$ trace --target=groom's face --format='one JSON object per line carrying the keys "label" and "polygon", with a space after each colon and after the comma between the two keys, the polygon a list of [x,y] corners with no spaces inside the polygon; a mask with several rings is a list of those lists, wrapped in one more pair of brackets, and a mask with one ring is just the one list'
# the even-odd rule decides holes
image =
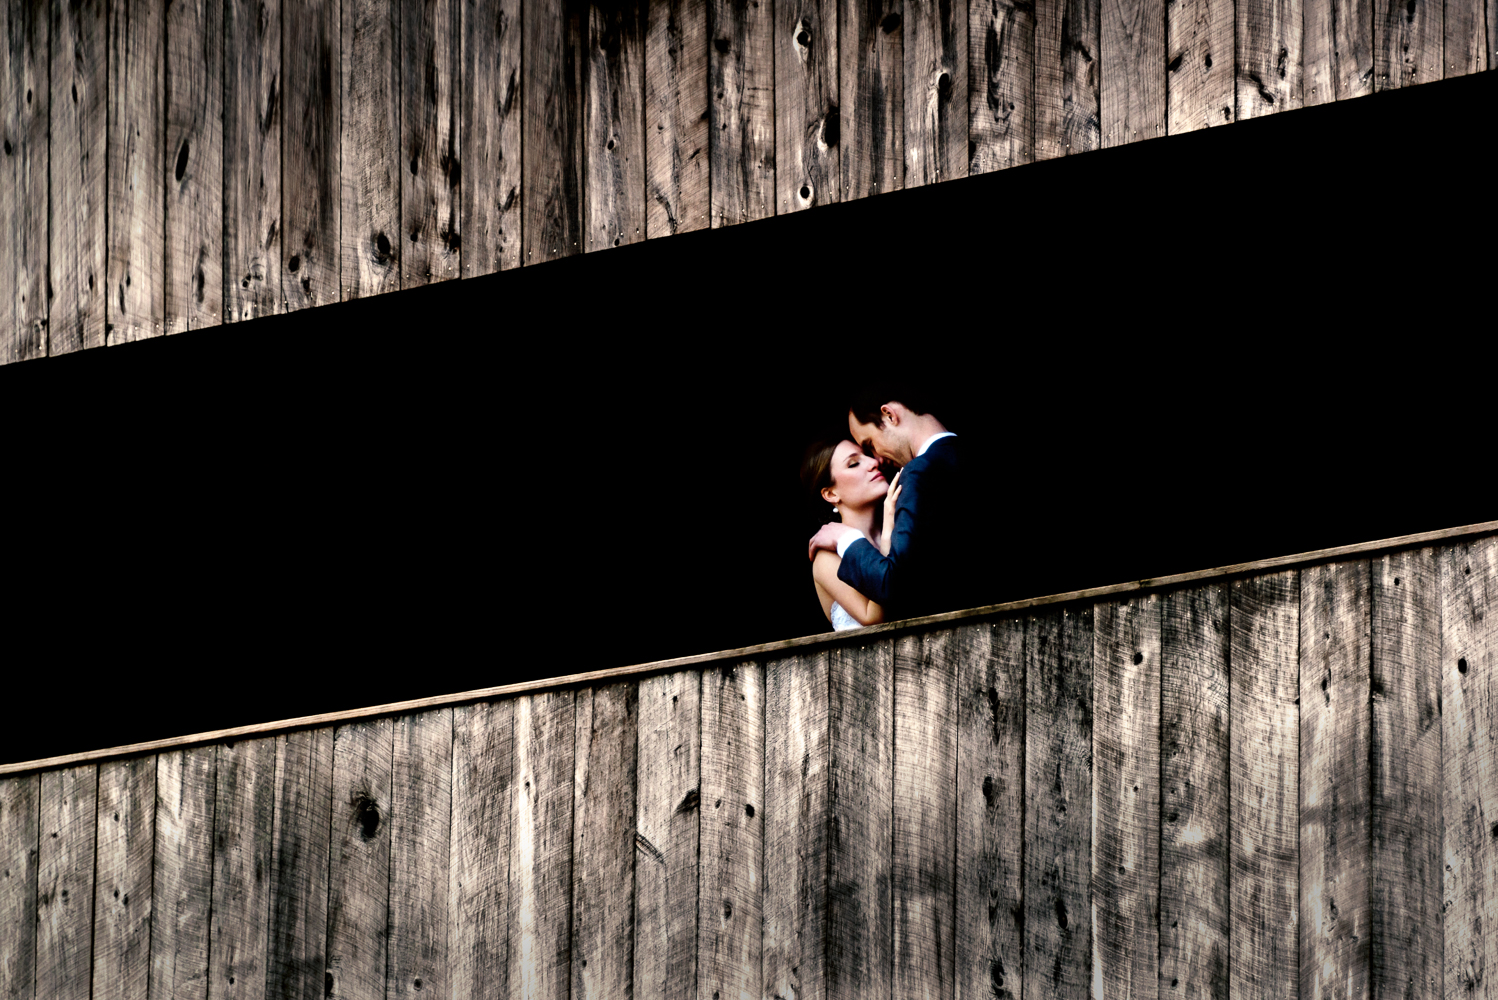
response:
{"label": "groom's face", "polygon": [[850,435],[866,454],[872,454],[880,459],[881,463],[901,468],[905,461],[895,429],[889,425],[861,423],[851,409],[848,415]]}

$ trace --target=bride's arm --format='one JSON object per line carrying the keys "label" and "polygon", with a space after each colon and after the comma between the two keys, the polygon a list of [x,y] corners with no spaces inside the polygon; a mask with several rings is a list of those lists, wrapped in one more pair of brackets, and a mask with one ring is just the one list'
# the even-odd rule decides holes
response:
{"label": "bride's arm", "polygon": [[852,617],[862,625],[866,626],[884,622],[883,608],[846,583],[838,579],[837,573],[841,561],[834,551],[819,550],[813,564],[814,579],[818,586],[827,593]]}

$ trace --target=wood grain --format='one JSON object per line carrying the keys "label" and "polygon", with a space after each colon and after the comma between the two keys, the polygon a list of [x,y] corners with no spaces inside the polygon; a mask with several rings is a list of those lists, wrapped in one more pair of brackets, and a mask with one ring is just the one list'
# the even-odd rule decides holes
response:
{"label": "wood grain", "polygon": [[35,989],[38,997],[85,1000],[91,996],[91,943],[94,896],[96,812],[98,784],[98,766],[88,765],[44,773],[41,777],[40,824],[36,917],[37,921]]}
{"label": "wood grain", "polygon": [[569,997],[572,881],[574,693],[570,690],[525,696],[515,701],[510,863],[508,980],[511,995],[544,1000],[565,1000]]}
{"label": "wood grain", "polygon": [[108,0],[72,0],[51,4],[50,59],[50,116],[48,356],[104,345],[106,329],[106,191],[108,48]]}
{"label": "wood grain", "polygon": [[839,98],[839,29],[837,0],[780,0],[773,10],[776,214],[784,214],[839,200],[839,152],[841,125]]}
{"label": "wood grain", "polygon": [[461,19],[462,55],[459,139],[463,172],[457,191],[460,202],[460,232],[467,240],[459,255],[464,278],[518,266],[521,261],[521,134],[520,117],[524,102],[519,100],[521,47],[520,0],[465,0]]}
{"label": "wood grain", "polygon": [[5,6],[6,33],[4,49],[0,54],[0,133],[4,159],[0,161],[0,239],[4,239],[10,255],[0,270],[0,365],[47,355],[48,180],[50,165],[49,157],[48,18],[42,5],[23,0],[9,0]]}
{"label": "wood grain", "polygon": [[269,885],[274,827],[276,740],[268,738],[224,744],[219,748],[214,822],[213,891],[209,955],[208,996],[233,1000],[263,1000],[266,996],[266,930],[270,904]]}
{"label": "wood grain", "polygon": [[452,829],[449,904],[450,996],[475,1000],[497,1000],[508,996],[508,910],[512,765],[513,700],[454,707],[453,717]]}
{"label": "wood grain", "polygon": [[635,891],[635,968],[633,988],[634,1000],[680,1000],[693,996],[697,985],[697,942],[699,877],[698,858],[700,813],[700,672],[684,671],[640,679],[638,712]]}
{"label": "wood grain", "polygon": [[1303,103],[1302,83],[1304,23],[1303,0],[1235,0],[1235,68],[1236,76],[1234,120],[1242,120],[1299,108]]}
{"label": "wood grain", "polygon": [[828,652],[817,650],[768,662],[765,667],[764,818],[764,872],[762,960],[762,995],[766,997],[826,997],[826,939],[828,820]]}
{"label": "wood grain", "polygon": [[301,0],[282,4],[282,116],[282,229],[284,236],[280,276],[281,300],[288,311],[340,301],[341,162],[342,54],[339,0]]}
{"label": "wood grain", "polygon": [[586,171],[581,109],[575,96],[582,93],[586,61],[586,21],[580,5],[559,0],[533,0],[522,5],[523,26],[522,145],[522,264],[531,265],[583,252]]}
{"label": "wood grain", "polygon": [[989,997],[993,1000],[1014,1000],[1025,995],[1023,868],[1026,804],[1024,618],[1012,617],[987,624],[975,623],[962,626],[956,633],[964,653],[957,661],[957,744],[955,964],[955,995],[964,998]]}
{"label": "wood grain", "polygon": [[41,775],[26,775],[0,781],[0,920],[0,996],[8,1000],[30,998],[34,995],[36,968],[39,838]]}
{"label": "wood grain", "polygon": [[629,681],[581,690],[576,696],[574,784],[573,788],[571,996],[575,1000],[602,1000],[630,995],[633,980],[634,906],[637,722],[637,682]]}
{"label": "wood grain", "polygon": [[1498,670],[1498,540],[1491,538],[1443,549],[1440,554],[1441,621],[1443,633],[1441,658],[1444,893],[1444,981],[1446,994],[1484,999],[1498,995],[1489,981],[1489,970],[1498,970],[1498,937],[1487,918],[1498,903],[1498,850],[1490,829],[1498,814],[1498,765],[1495,759],[1495,710],[1493,679]]}
{"label": "wood grain", "polygon": [[1234,583],[1230,597],[1230,660],[1231,918],[1230,992],[1235,996],[1287,997],[1296,995],[1298,980],[1299,849],[1296,818],[1298,800],[1298,700],[1297,661],[1299,613],[1299,577],[1294,571],[1254,577]]}
{"label": "wood grain", "polygon": [[1026,974],[1023,985],[1025,1000],[1087,1000],[1092,983],[1092,947],[1089,915],[1092,842],[1093,608],[1084,604],[1026,617],[1024,648],[1026,693],[1024,919]]}
{"label": "wood grain", "polygon": [[1351,1000],[1366,995],[1371,954],[1369,858],[1369,661],[1369,562],[1357,560],[1302,569],[1299,643],[1300,731],[1300,996],[1306,1000]]}
{"label": "wood grain", "polygon": [[1486,4],[1480,0],[1449,0],[1443,5],[1442,78],[1452,78],[1484,71],[1491,65],[1486,39],[1489,35],[1485,15]]}
{"label": "wood grain", "polygon": [[905,160],[904,187],[908,188],[968,176],[968,146],[969,71],[968,62],[968,4],[946,0],[904,0],[904,144]]}
{"label": "wood grain", "polygon": [[281,263],[281,0],[227,0],[224,15],[224,258],[225,322],[235,322],[278,313],[284,308],[279,279]]}
{"label": "wood grain", "polygon": [[1036,4],[1027,0],[969,0],[968,66],[970,88],[968,121],[969,141],[969,173],[975,175],[1034,161]]}
{"label": "wood grain", "polygon": [[1373,93],[1374,60],[1373,0],[1303,0],[1303,104],[1308,107]]}
{"label": "wood grain", "polygon": [[[1166,6],[1167,109],[1166,132],[1173,135],[1231,122],[1235,96],[1235,63],[1234,54],[1235,0],[1175,0]],[[1303,0],[1308,4],[1318,0]]]}
{"label": "wood grain", "polygon": [[902,25],[905,0],[839,0],[839,167],[842,184],[841,200],[851,200],[904,187],[904,33]]}
{"label": "wood grain", "polygon": [[1038,161],[1102,148],[1100,100],[1101,0],[1036,0],[1035,102],[1036,106],[1035,154]]}
{"label": "wood grain", "polygon": [[331,821],[334,730],[330,727],[282,735],[277,738],[272,849],[269,873],[270,910],[267,936],[266,995],[287,1000],[321,1000],[325,989],[325,979],[330,825]]}
{"label": "wood grain", "polygon": [[164,80],[161,70],[164,54],[164,6],[152,0],[109,0],[107,167],[107,217],[106,342],[112,345],[162,335],[164,315],[163,256]]}
{"label": "wood grain", "polygon": [[894,996],[890,957],[893,953],[892,844],[894,649],[890,638],[859,645],[835,646],[828,651],[828,794],[825,996],[830,1000],[886,1000]]}
{"label": "wood grain", "polygon": [[585,147],[585,202],[587,217],[585,249],[594,250],[645,241],[645,188],[644,17],[639,0],[624,2],[592,3],[588,7],[586,92],[583,96],[582,125]]}
{"label": "wood grain", "polygon": [[[892,931],[893,967],[892,993],[897,996],[925,995],[937,1000],[954,996],[955,932],[953,925],[956,839],[955,790],[957,756],[956,699],[957,665],[968,652],[953,631],[943,630],[932,633],[905,635],[893,641],[893,781],[891,893],[894,918]],[[883,853],[869,844],[870,853]]]}
{"label": "wood grain", "polygon": [[386,980],[384,994],[387,999],[448,995],[449,935],[449,891],[453,722],[450,708],[407,715],[395,721],[392,775],[391,851]]}
{"label": "wood grain", "polygon": [[1434,548],[1401,551],[1373,561],[1371,569],[1371,813],[1371,947],[1370,992],[1373,997],[1399,996],[1413,999],[1443,997],[1444,942],[1442,928],[1442,728],[1440,722],[1441,595]]}
{"label": "wood grain", "polygon": [[1093,976],[1109,997],[1156,997],[1159,984],[1160,849],[1161,607],[1157,594],[1094,605],[1094,726],[1093,731],[1094,833],[1092,859]]}
{"label": "wood grain", "polygon": [[1425,0],[1394,2],[1390,0],[1373,0],[1374,90],[1379,92],[1442,79],[1442,48],[1445,35],[1444,4]]}
{"label": "wood grain", "polygon": [[1166,0],[1102,0],[1101,49],[1103,67],[1100,104],[1104,148],[1166,135],[1167,116]]}
{"label": "wood grain", "polygon": [[146,757],[100,764],[96,833],[92,997],[107,1000],[145,1000],[148,992],[150,933],[153,913],[152,876],[156,779],[156,757]]}
{"label": "wood grain", "polygon": [[151,1000],[205,1000],[208,994],[209,932],[212,895],[213,841],[218,745],[159,754],[157,762],[149,993]]}
{"label": "wood grain", "polygon": [[775,194],[776,169],[775,154],[773,3],[756,0],[708,0],[709,92],[710,223],[715,228],[776,215]]}
{"label": "wood grain", "polygon": [[334,738],[325,995],[336,1000],[356,1000],[385,994],[387,961],[387,929],[391,840],[393,721],[387,718],[338,726]]}
{"label": "wood grain", "polygon": [[220,325],[224,318],[223,256],[224,204],[224,3],[220,0],[175,0],[166,8],[164,88],[165,111],[164,192],[164,327],[167,334]]}
{"label": "wood grain", "polygon": [[458,277],[461,244],[459,184],[461,180],[459,84],[462,61],[461,0],[401,0],[400,50],[401,149],[403,153],[400,190],[401,233],[406,241],[400,283],[407,288]]}
{"label": "wood grain", "polygon": [[1226,1000],[1228,994],[1229,924],[1229,595],[1225,583],[1175,590],[1161,595],[1161,720],[1160,724],[1161,786],[1160,907],[1160,992],[1164,996],[1186,1000]]}
{"label": "wood grain", "polygon": [[698,938],[698,997],[762,998],[765,873],[763,867],[766,799],[765,794],[766,733],[765,668],[754,660],[703,674],[702,715],[700,866],[700,916]]}
{"label": "wood grain", "polygon": [[340,246],[341,300],[365,297],[401,288],[401,259],[406,249],[400,231],[399,198],[400,103],[399,0],[341,0],[341,19]]}
{"label": "wood grain", "polygon": [[662,0],[646,4],[645,27],[646,226],[647,238],[707,228],[709,208],[709,120],[707,0]]}

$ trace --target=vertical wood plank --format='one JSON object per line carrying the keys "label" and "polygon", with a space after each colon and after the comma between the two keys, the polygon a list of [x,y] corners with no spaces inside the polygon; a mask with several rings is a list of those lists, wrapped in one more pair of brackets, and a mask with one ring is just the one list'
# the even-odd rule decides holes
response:
{"label": "vertical wood plank", "polygon": [[[1234,44],[1235,0],[1176,0],[1166,6],[1167,106],[1166,132],[1173,135],[1231,122],[1235,96]],[[1308,4],[1317,0],[1303,0]]]}
{"label": "vertical wood plank", "polygon": [[1498,972],[1498,936],[1488,917],[1498,903],[1498,849],[1490,829],[1498,819],[1498,770],[1493,679],[1498,668],[1498,535],[1446,547],[1440,551],[1441,621],[1442,734],[1444,893],[1444,981],[1446,993],[1484,999],[1498,994],[1488,977],[1490,968]]}
{"label": "vertical wood plank", "polygon": [[106,172],[107,143],[108,0],[71,0],[51,4],[50,83],[48,356],[105,345],[106,319]]}
{"label": "vertical wood plank", "polygon": [[8,1000],[29,1000],[34,996],[36,967],[39,838],[40,832],[40,775],[34,773],[0,780],[0,921],[0,996]]}
{"label": "vertical wood plank", "polygon": [[693,995],[696,985],[699,872],[698,863],[700,808],[700,673],[687,671],[640,679],[638,714],[635,891],[635,944],[634,1000],[682,1000]]}
{"label": "vertical wood plank", "polygon": [[1442,750],[1440,716],[1441,607],[1438,570],[1433,547],[1389,553],[1372,561],[1371,604],[1371,851],[1372,953],[1370,995],[1376,997],[1434,998],[1443,996],[1444,944],[1442,930]]}
{"label": "vertical wood plank", "polygon": [[1366,995],[1372,943],[1369,885],[1369,661],[1369,564],[1366,560],[1310,566],[1301,570],[1300,679],[1300,996],[1306,1000],[1352,1000]]}
{"label": "vertical wood plank", "polygon": [[572,896],[571,993],[573,1000],[600,1000],[628,996],[632,990],[635,842],[634,833],[637,737],[637,681],[627,681],[581,690],[576,694]]}
{"label": "vertical wood plank", "polygon": [[1039,161],[1101,148],[1100,73],[1101,0],[1036,0],[1035,102],[1036,106],[1035,155]]}
{"label": "vertical wood plank", "polygon": [[645,4],[645,105],[647,198],[646,233],[647,238],[708,228],[709,178],[708,0],[662,0]]}
{"label": "vertical wood plank", "polygon": [[336,1000],[360,1000],[385,994],[387,962],[387,928],[391,839],[393,724],[389,717],[338,725],[334,736],[333,775],[325,995]]}
{"label": "vertical wood plank", "polygon": [[265,959],[275,796],[275,741],[274,737],[226,743],[219,748],[214,821],[213,888],[209,962],[208,996],[244,1000],[262,1000],[267,997]]}
{"label": "vertical wood plank", "polygon": [[756,0],[708,0],[710,121],[709,137],[710,177],[710,223],[715,228],[775,215],[775,155],[773,2]]}
{"label": "vertical wood plank", "polygon": [[1167,116],[1165,37],[1166,0],[1103,0],[1101,23],[1102,62],[1101,113],[1104,148],[1164,136]]}
{"label": "vertical wood plank", "polygon": [[945,0],[904,0],[904,62],[905,163],[904,186],[908,188],[968,176],[968,147],[969,72],[968,59],[968,8],[966,3]]}
{"label": "vertical wood plank", "polygon": [[1022,0],[969,0],[969,173],[975,175],[1034,161],[1036,4]]}
{"label": "vertical wood plank", "polygon": [[1299,576],[1294,570],[1234,582],[1230,598],[1231,647],[1230,734],[1231,836],[1231,926],[1230,987],[1232,995],[1293,997],[1298,989],[1298,768],[1298,674]]}
{"label": "vertical wood plank", "polygon": [[279,285],[285,309],[294,310],[340,301],[341,164],[342,54],[339,0],[300,0],[282,5],[282,223],[285,236]]}
{"label": "vertical wood plank", "polygon": [[588,61],[583,111],[583,134],[585,138],[587,231],[585,249],[596,250],[645,240],[645,148],[644,19],[640,0],[615,1],[588,4]]}
{"label": "vertical wood plank", "polygon": [[826,1000],[826,984],[828,804],[828,651],[822,650],[768,663],[765,669],[765,792],[762,996]]}
{"label": "vertical wood plank", "polygon": [[1093,762],[1094,840],[1092,858],[1094,977],[1109,997],[1156,997],[1159,985],[1160,843],[1160,602],[1157,595],[1095,603]]}
{"label": "vertical wood plank", "polygon": [[332,813],[333,727],[287,733],[277,738],[272,848],[269,881],[270,907],[266,962],[266,990],[268,996],[288,1000],[322,1000],[325,982],[330,822]]}
{"label": "vertical wood plank", "polygon": [[703,673],[702,714],[700,872],[701,918],[698,937],[698,997],[762,998],[764,906],[765,881],[762,869],[766,815],[766,712],[764,666],[750,660]]}
{"label": "vertical wood plank", "polygon": [[1234,120],[1243,120],[1302,107],[1303,101],[1302,78],[1302,55],[1304,31],[1302,0],[1235,0],[1235,64],[1236,78]]}
{"label": "vertical wood plank", "polygon": [[404,249],[400,232],[398,159],[400,140],[399,0],[341,0],[341,33],[340,231],[342,300],[365,297],[401,287],[401,259]]}
{"label": "vertical wood plank", "polygon": [[586,22],[581,5],[563,0],[533,0],[522,5],[523,26],[522,145],[524,164],[521,172],[523,265],[531,265],[581,252],[584,235],[585,150],[581,134]]}
{"label": "vertical wood plank", "polygon": [[1311,106],[1372,94],[1374,87],[1374,57],[1373,0],[1303,0],[1303,105]]}
{"label": "vertical wood plank", "polygon": [[[892,884],[893,725],[894,641],[885,640],[857,646],[845,645],[828,650],[828,805],[825,980],[827,1000],[886,1000],[894,995],[891,969],[893,913]],[[954,775],[945,785],[949,811]]]}
{"label": "vertical wood plank", "polygon": [[224,69],[223,0],[175,0],[166,9],[165,96],[166,133],[163,170],[168,172],[164,198],[164,324],[167,335],[223,323],[224,144],[223,121]]}
{"label": "vertical wood plank", "polygon": [[1439,53],[1443,61],[1442,78],[1452,78],[1484,71],[1492,64],[1486,41],[1489,31],[1485,22],[1485,3],[1480,0],[1447,0],[1443,8],[1443,39]]}
{"label": "vertical wood plank", "polygon": [[283,311],[279,277],[281,262],[281,4],[280,0],[226,0],[224,16],[224,211],[223,274],[226,322],[237,322]]}
{"label": "vertical wood plank", "polygon": [[112,345],[162,335],[164,314],[163,260],[164,251],[163,170],[164,146],[164,6],[151,0],[109,0],[107,184],[107,251],[106,342]]}
{"label": "vertical wood plank", "polygon": [[1160,992],[1164,996],[1186,1000],[1226,1000],[1228,993],[1229,925],[1229,601],[1227,584],[1214,583],[1161,595],[1161,715],[1160,732],[1161,776],[1160,919]]}
{"label": "vertical wood plank", "polygon": [[6,27],[5,46],[0,56],[0,130],[4,159],[0,163],[0,238],[5,240],[9,255],[0,271],[0,365],[47,355],[48,178],[49,160],[48,15],[43,5],[23,0],[9,0],[5,8]]}
{"label": "vertical wood plank", "polygon": [[842,183],[841,200],[851,200],[904,187],[904,31],[902,27],[904,0],[839,0],[839,91],[840,119],[839,166]]}
{"label": "vertical wood plank", "polygon": [[569,689],[522,696],[515,701],[510,866],[508,979],[512,995],[543,1000],[568,1000],[572,970],[570,965],[574,754],[574,693]]}
{"label": "vertical wood plank", "polygon": [[91,937],[94,902],[95,846],[98,769],[94,764],[46,772],[41,775],[41,815],[38,884],[35,988],[37,997],[85,1000],[90,996]]}
{"label": "vertical wood plank", "polygon": [[955,963],[953,918],[956,836],[956,665],[965,653],[955,631],[907,634],[894,641],[893,782],[891,891],[893,912],[893,994],[901,997],[922,994],[937,1000],[953,996]]}
{"label": "vertical wood plank", "polygon": [[513,700],[454,707],[453,725],[452,832],[450,891],[450,996],[475,1000],[498,1000],[508,996],[508,913]]}
{"label": "vertical wood plank", "polygon": [[1087,1000],[1093,982],[1089,884],[1092,847],[1093,610],[1091,605],[1028,616],[1024,644],[1026,686],[1025,773],[1026,796],[1024,878],[1026,967],[1028,971],[1023,983],[1025,1000]]}
{"label": "vertical wood plank", "polygon": [[150,963],[150,935],[152,919],[152,869],[156,783],[156,757],[101,762],[99,769],[93,947],[93,997],[105,1000],[146,1000]]}
{"label": "vertical wood plank", "polygon": [[203,1000],[208,996],[209,928],[212,894],[214,819],[218,746],[209,746],[160,754],[157,759],[155,834],[153,865],[150,1000]]}
{"label": "vertical wood plank", "polygon": [[389,954],[384,996],[388,999],[448,995],[448,907],[453,726],[451,708],[405,715],[394,721],[388,945]]}
{"label": "vertical wood plank", "polygon": [[460,232],[467,240],[459,254],[464,278],[492,273],[521,264],[521,113],[525,103],[519,99],[521,51],[520,0],[464,0],[461,27],[463,39],[461,82],[460,162],[463,168],[458,190],[460,202]]}
{"label": "vertical wood plank", "polygon": [[838,55],[840,50],[837,0],[780,0],[775,4],[773,33],[774,71],[776,214],[783,214],[838,200],[840,120]]}
{"label": "vertical wood plank", "polygon": [[958,659],[956,912],[955,923],[955,994],[962,998],[990,997],[994,1000],[1015,1000],[1025,994],[1024,913],[1022,861],[1026,823],[1025,776],[1025,735],[1024,618],[1010,618],[960,628],[957,633],[964,652]]}
{"label": "vertical wood plank", "polygon": [[1442,47],[1445,35],[1443,19],[1444,3],[1427,0],[1417,0],[1412,4],[1407,0],[1375,0],[1373,25],[1374,43],[1374,90],[1378,92],[1442,79]]}
{"label": "vertical wood plank", "polygon": [[410,287],[459,277],[460,246],[460,131],[457,92],[462,57],[461,0],[401,0],[400,60],[401,146],[403,151],[400,194],[401,232],[409,242],[403,255],[402,287]]}

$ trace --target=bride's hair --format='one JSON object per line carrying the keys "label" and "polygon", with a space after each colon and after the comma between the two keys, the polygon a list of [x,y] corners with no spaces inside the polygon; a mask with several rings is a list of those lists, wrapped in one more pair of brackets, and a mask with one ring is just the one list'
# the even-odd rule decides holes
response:
{"label": "bride's hair", "polygon": [[820,517],[826,515],[827,501],[820,496],[822,489],[832,486],[831,462],[835,450],[844,438],[834,437],[819,440],[808,446],[803,456],[800,473],[803,486],[807,491]]}

